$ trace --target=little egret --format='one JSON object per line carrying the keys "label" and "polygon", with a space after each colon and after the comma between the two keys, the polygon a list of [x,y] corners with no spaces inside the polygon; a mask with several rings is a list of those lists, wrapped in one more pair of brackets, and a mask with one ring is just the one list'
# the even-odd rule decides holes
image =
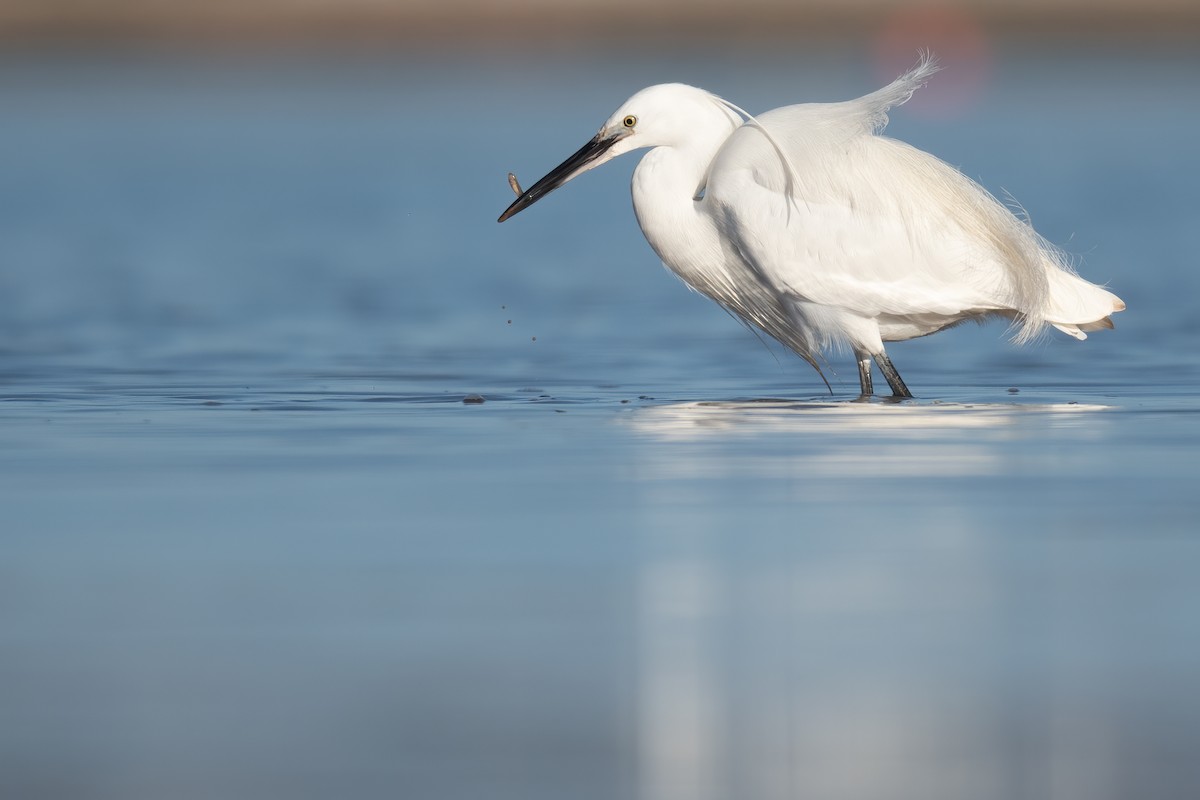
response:
{"label": "little egret", "polygon": [[664,264],[689,286],[795,351],[825,379],[818,362],[830,345],[847,345],[856,357],[862,398],[872,395],[872,358],[897,398],[912,396],[884,350],[884,343],[928,335],[969,319],[1006,318],[1013,323],[1018,344],[1032,339],[1048,324],[1082,341],[1090,331],[1113,327],[1109,315],[1126,307],[1117,296],[1076,276],[1060,252],[983,188],[933,155],[882,135],[889,109],[907,101],[939,67],[928,54],[909,72],[878,91],[849,102],[785,106],[754,117],[707,91],[680,84],[655,85],[640,91],[618,108],[589,142],[521,194],[497,220],[503,222],[573,178],[625,152],[650,147],[632,175],[634,213],[647,240]]}

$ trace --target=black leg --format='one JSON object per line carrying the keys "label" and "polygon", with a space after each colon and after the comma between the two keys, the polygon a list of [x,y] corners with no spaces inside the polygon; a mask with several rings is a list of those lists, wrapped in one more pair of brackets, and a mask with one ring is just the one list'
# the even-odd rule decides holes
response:
{"label": "black leg", "polygon": [[[895,397],[902,398],[909,398],[913,397],[885,352],[881,351],[874,355],[874,360],[887,381]],[[862,368],[860,362],[860,373]]]}
{"label": "black leg", "polygon": [[863,355],[857,358],[861,391],[860,398],[866,399],[872,396],[873,392],[873,386],[871,370],[871,359],[869,355]]}

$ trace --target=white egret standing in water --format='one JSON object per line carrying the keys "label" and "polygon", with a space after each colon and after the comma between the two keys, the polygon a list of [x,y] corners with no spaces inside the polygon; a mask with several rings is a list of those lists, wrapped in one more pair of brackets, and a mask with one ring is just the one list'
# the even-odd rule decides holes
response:
{"label": "white egret standing in water", "polygon": [[631,181],[634,209],[643,234],[665,265],[689,286],[791,348],[821,373],[818,361],[832,344],[846,344],[857,358],[862,396],[872,395],[872,358],[896,397],[912,396],[884,350],[884,343],[928,335],[966,320],[1002,317],[1015,323],[1016,342],[1028,341],[1048,324],[1080,340],[1093,330],[1113,327],[1109,315],[1126,307],[1117,296],[1076,276],[1059,252],[983,188],[932,155],[880,134],[887,122],[887,110],[908,100],[939,67],[925,55],[914,69],[878,91],[849,102],[785,106],[754,117],[707,91],[680,84],[655,85],[640,91],[619,107],[587,144],[518,197],[498,219],[501,223],[569,180],[625,152],[648,147]]}

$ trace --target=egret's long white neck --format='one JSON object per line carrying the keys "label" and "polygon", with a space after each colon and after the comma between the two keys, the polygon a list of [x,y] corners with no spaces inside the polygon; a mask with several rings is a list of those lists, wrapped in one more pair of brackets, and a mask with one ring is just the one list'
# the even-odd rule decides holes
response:
{"label": "egret's long white neck", "polygon": [[634,172],[632,183],[633,204],[639,225],[651,246],[667,266],[693,288],[713,297],[711,269],[720,261],[721,241],[708,219],[699,214],[696,207],[698,191],[703,187],[709,167],[719,149],[740,122],[728,112],[714,103],[712,117],[705,125],[697,126],[680,143],[657,147],[645,155]]}

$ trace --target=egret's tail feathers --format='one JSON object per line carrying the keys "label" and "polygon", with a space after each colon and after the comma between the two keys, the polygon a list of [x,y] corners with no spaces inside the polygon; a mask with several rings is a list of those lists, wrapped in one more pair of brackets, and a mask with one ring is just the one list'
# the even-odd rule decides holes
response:
{"label": "egret's tail feathers", "polygon": [[1080,326],[1070,325],[1055,323],[1050,323],[1058,330],[1081,341],[1087,339],[1087,334],[1082,330]]}
{"label": "egret's tail feathers", "polygon": [[899,77],[890,84],[875,92],[860,98],[859,102],[865,103],[870,110],[870,118],[873,130],[877,133],[882,131],[888,123],[887,111],[893,107],[907,102],[917,90],[923,87],[931,76],[942,68],[931,51],[921,50],[917,64],[911,70]]}
{"label": "egret's tail feathers", "polygon": [[1086,323],[1080,323],[1072,325],[1060,323],[1050,323],[1057,329],[1079,340],[1085,340],[1087,337],[1087,333],[1106,329],[1110,330],[1116,328],[1111,318],[1106,316],[1102,319]]}
{"label": "egret's tail feathers", "polygon": [[1078,326],[1082,331],[1092,332],[1100,330],[1111,330],[1115,328],[1114,324],[1111,317],[1107,316],[1099,320],[1089,323],[1085,323]]}
{"label": "egret's tail feathers", "polygon": [[1054,269],[1049,272],[1049,306],[1044,318],[1057,329],[1080,340],[1086,339],[1088,332],[1115,328],[1110,315],[1124,310],[1126,306],[1120,298],[1103,288],[1090,283],[1065,270]]}

